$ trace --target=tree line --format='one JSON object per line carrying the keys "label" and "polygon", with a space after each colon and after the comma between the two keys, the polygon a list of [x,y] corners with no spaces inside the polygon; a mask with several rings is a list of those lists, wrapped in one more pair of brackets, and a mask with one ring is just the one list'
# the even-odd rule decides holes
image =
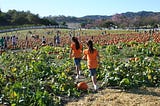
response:
{"label": "tree line", "polygon": [[49,20],[43,17],[44,18],[40,18],[38,14],[34,14],[29,11],[25,12],[26,11],[7,10],[9,11],[5,13],[1,11],[0,12],[0,26],[14,26],[29,25],[58,25],[58,23],[57,22],[53,20]]}

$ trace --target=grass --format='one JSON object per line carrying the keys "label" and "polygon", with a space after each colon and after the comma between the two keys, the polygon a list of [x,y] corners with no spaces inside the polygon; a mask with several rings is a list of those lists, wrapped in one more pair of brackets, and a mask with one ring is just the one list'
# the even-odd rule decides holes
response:
{"label": "grass", "polygon": [[72,34],[76,36],[76,35],[80,34],[81,35],[85,35],[83,36],[88,35],[93,36],[97,35],[101,35],[102,33],[102,32],[106,31],[106,34],[125,34],[132,33],[136,33],[135,31],[131,30],[96,30],[90,29],[82,30],[76,29],[78,30],[66,29],[58,29],[52,28],[48,29],[36,29],[26,30],[16,31],[4,33],[0,33],[0,36],[5,36],[7,33],[7,35],[20,33],[22,36],[26,35],[28,32],[29,31],[33,32],[33,34],[37,34],[44,35],[46,34],[46,32],[50,31],[54,33],[50,35],[55,35],[57,30],[60,30],[61,32],[61,34],[62,36],[69,35],[69,32],[72,31]]}

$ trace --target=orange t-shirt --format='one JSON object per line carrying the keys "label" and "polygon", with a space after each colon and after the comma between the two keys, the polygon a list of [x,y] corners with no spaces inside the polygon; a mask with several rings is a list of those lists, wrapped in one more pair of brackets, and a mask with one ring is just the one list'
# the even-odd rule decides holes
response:
{"label": "orange t-shirt", "polygon": [[80,44],[80,47],[77,51],[75,43],[72,43],[71,46],[72,52],[72,56],[75,58],[81,58],[82,56],[82,44]]}
{"label": "orange t-shirt", "polygon": [[97,68],[98,64],[97,58],[98,54],[98,52],[95,48],[93,53],[90,53],[88,49],[85,49],[83,52],[83,54],[87,56],[87,60],[88,68],[90,69]]}

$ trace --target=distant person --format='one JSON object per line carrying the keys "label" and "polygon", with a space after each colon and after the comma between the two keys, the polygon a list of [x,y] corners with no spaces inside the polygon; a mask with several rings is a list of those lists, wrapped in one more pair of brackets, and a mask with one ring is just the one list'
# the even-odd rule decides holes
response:
{"label": "distant person", "polygon": [[69,36],[72,40],[72,31],[69,31]]}
{"label": "distant person", "polygon": [[60,36],[58,34],[56,37],[56,44],[59,45],[60,43]]}
{"label": "distant person", "polygon": [[11,37],[7,36],[7,42],[9,42],[10,38]]}
{"label": "distant person", "polygon": [[46,39],[44,35],[42,38],[42,45],[45,45],[46,43]]}
{"label": "distant person", "polygon": [[53,40],[54,38],[54,45],[56,45],[56,36],[54,36]]}
{"label": "distant person", "polygon": [[87,60],[88,69],[89,69],[92,81],[93,85],[95,90],[97,90],[96,79],[96,69],[98,65],[99,59],[99,55],[98,51],[94,48],[93,47],[93,43],[90,39],[87,43],[87,50],[86,48],[83,52],[84,56],[83,55],[82,59]]}
{"label": "distant person", "polygon": [[4,38],[2,36],[0,39],[0,52],[3,51],[4,47]]}
{"label": "distant person", "polygon": [[12,45],[13,49],[16,49],[17,41],[17,39],[14,34],[12,37]]}
{"label": "distant person", "polygon": [[60,31],[57,31],[56,38],[56,46],[60,44],[60,33],[61,35]]}
{"label": "distant person", "polygon": [[25,38],[26,48],[28,48],[29,44],[29,40],[27,34]]}
{"label": "distant person", "polygon": [[4,39],[4,48],[6,51],[7,47],[7,38],[6,37],[2,38]]}

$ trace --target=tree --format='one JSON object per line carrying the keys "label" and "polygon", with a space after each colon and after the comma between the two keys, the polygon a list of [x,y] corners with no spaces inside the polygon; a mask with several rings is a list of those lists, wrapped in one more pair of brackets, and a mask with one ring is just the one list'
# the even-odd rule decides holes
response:
{"label": "tree", "polygon": [[84,27],[88,24],[84,23],[79,24],[81,25],[81,28],[86,28]]}
{"label": "tree", "polygon": [[114,22],[110,21],[107,21],[103,23],[102,24],[101,26],[105,28],[109,28],[114,27],[115,23],[114,25]]}
{"label": "tree", "polygon": [[9,23],[9,16],[6,14],[2,12],[0,14],[0,26],[4,26],[9,25],[10,21]]}
{"label": "tree", "polygon": [[64,21],[60,24],[65,26],[66,24],[66,22]]}
{"label": "tree", "polygon": [[38,14],[36,15],[31,14],[27,14],[27,17],[29,24],[33,24],[36,25],[40,24],[42,20],[40,19]]}

